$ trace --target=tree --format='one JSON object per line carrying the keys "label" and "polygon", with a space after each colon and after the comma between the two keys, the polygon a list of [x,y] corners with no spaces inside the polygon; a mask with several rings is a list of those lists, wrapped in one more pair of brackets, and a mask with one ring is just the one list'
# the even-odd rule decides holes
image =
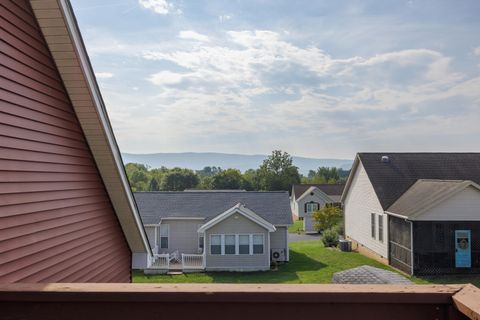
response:
{"label": "tree", "polygon": [[334,228],[342,222],[342,210],[337,207],[328,205],[316,211],[312,215],[312,217],[315,222],[314,225],[314,230],[321,231]]}
{"label": "tree", "polygon": [[199,179],[193,170],[187,169],[178,168],[174,168],[163,175],[163,177],[160,186],[160,190],[171,191],[182,191],[189,188],[195,188],[199,183]]}
{"label": "tree", "polygon": [[244,172],[243,177],[243,184],[242,188],[248,191],[259,190],[261,189],[260,182],[260,178],[258,174],[258,170],[253,169],[249,169]]}
{"label": "tree", "polygon": [[154,177],[152,177],[152,180],[151,178],[148,190],[151,191],[158,191],[160,186],[159,185],[159,184],[156,178]]}
{"label": "tree", "polygon": [[149,174],[148,167],[142,164],[134,163],[129,163],[125,165],[125,169],[132,191],[146,191],[149,184],[150,179]]}
{"label": "tree", "polygon": [[241,189],[242,185],[243,179],[241,172],[237,169],[229,169],[222,171],[213,176],[211,183],[213,189]]}
{"label": "tree", "polygon": [[281,190],[290,191],[292,185],[300,182],[300,175],[297,167],[293,165],[292,157],[288,153],[278,150],[274,150],[268,158],[264,160],[258,171],[260,186],[263,190],[271,190],[269,191]]}

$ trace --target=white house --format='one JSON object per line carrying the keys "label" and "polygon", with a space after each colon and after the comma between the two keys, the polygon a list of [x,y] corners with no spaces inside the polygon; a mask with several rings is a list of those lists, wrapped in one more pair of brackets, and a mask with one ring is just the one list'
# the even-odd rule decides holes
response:
{"label": "white house", "polygon": [[352,240],[354,248],[363,253],[411,274],[474,273],[480,272],[480,186],[480,153],[359,153],[356,157],[342,197],[345,223],[345,236]]}
{"label": "white house", "polygon": [[136,192],[135,197],[144,226],[154,254],[154,261],[147,261],[147,256],[136,256],[133,267],[137,269],[147,269],[146,272],[161,272],[173,269],[218,271],[250,271],[269,270],[272,262],[284,262],[289,260],[288,241],[288,227],[292,221],[288,192],[266,192],[228,191],[196,191],[190,190],[186,192]]}
{"label": "white house", "polygon": [[345,185],[343,184],[298,184],[292,186],[291,201],[291,205],[293,217],[296,220],[303,220],[304,224],[304,230],[307,232],[314,232],[313,224],[312,213],[328,204],[335,205],[340,205],[341,196]]}

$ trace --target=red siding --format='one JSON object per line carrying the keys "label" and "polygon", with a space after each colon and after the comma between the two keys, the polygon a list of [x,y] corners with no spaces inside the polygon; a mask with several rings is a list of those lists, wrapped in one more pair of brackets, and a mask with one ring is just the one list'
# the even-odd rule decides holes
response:
{"label": "red siding", "polygon": [[0,1],[0,283],[11,282],[130,282],[131,254],[82,131],[53,60],[29,5],[25,0],[6,1]]}

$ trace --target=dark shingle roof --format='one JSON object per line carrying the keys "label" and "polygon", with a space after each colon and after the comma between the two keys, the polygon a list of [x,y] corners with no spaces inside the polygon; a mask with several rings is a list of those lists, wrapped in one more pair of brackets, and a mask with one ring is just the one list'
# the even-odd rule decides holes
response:
{"label": "dark shingle roof", "polygon": [[[463,180],[470,180],[480,184],[480,153],[359,153],[358,156],[366,171],[384,211],[388,208],[398,199],[419,179]],[[382,156],[388,156],[389,162],[385,163],[381,161]]]}
{"label": "dark shingle roof", "polygon": [[295,195],[296,200],[297,199],[307,190],[311,187],[314,186],[318,188],[326,194],[330,196],[341,196],[343,192],[345,185],[346,184],[295,184],[297,185],[293,185],[293,191]]}
{"label": "dark shingle roof", "polygon": [[198,217],[203,218],[207,221],[216,216],[222,213],[239,203],[243,204],[264,219],[274,225],[287,225],[292,223],[292,216],[288,192],[247,192],[243,191],[233,192],[197,192],[189,191],[187,192],[135,192],[134,196],[144,224],[154,224],[159,222],[161,218],[172,217]]}

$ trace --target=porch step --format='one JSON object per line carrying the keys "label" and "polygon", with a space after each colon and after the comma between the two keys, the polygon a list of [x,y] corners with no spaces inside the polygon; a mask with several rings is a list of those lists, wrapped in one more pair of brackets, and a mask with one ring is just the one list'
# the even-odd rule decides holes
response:
{"label": "porch step", "polygon": [[179,270],[180,271],[174,270],[167,272],[167,275],[179,275],[183,274],[183,272]]}

